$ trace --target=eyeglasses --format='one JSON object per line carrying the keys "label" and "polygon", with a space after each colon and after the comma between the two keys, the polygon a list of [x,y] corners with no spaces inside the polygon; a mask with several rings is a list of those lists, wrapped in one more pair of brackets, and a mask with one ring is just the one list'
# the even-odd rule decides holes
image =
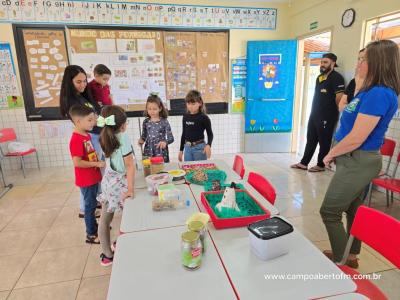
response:
{"label": "eyeglasses", "polygon": [[366,62],[367,60],[367,58],[365,57],[359,57],[358,59],[358,63]]}

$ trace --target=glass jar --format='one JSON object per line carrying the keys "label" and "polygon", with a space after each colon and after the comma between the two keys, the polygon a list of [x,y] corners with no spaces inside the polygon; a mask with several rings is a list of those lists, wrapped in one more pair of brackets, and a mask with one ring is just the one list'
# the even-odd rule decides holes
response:
{"label": "glass jar", "polygon": [[149,176],[151,173],[151,164],[150,159],[146,159],[148,158],[142,160],[142,161],[144,176],[145,177]]}
{"label": "glass jar", "polygon": [[202,256],[202,245],[198,233],[193,231],[187,231],[182,234],[181,239],[182,237],[181,246],[181,254],[182,264],[186,269],[193,270],[197,269],[201,266]]}
{"label": "glass jar", "polygon": [[202,252],[204,253],[206,249],[206,228],[204,224],[200,221],[191,221],[188,225],[188,229],[191,231],[197,232],[199,235],[200,240],[202,245]]}
{"label": "glass jar", "polygon": [[163,172],[164,168],[164,161],[163,157],[158,156],[156,157],[152,157],[150,158],[151,166],[150,165],[151,174],[156,174],[162,172]]}

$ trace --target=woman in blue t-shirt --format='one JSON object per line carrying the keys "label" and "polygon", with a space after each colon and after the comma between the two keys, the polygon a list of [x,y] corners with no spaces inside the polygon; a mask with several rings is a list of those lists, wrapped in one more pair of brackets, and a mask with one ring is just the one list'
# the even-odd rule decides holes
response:
{"label": "woman in blue t-shirt", "polygon": [[[362,203],[361,194],[372,179],[378,176],[382,166],[382,160],[379,150],[383,142],[385,133],[391,120],[398,109],[398,96],[400,92],[400,59],[399,48],[394,42],[387,40],[371,42],[366,48],[365,58],[360,60],[357,66],[359,75],[365,79],[363,85],[352,101],[346,106],[340,119],[339,127],[335,135],[335,145],[324,159],[325,166],[336,162],[336,171],[330,183],[320,210],[321,217],[327,229],[332,251],[324,251],[325,255],[336,262],[340,262],[343,256],[348,237],[348,233],[344,228],[342,221],[342,215],[346,211],[347,223],[347,231],[349,231],[353,222],[356,211]],[[357,268],[358,264],[357,256],[360,252],[361,242],[355,239],[351,248],[347,263],[350,267]]]}

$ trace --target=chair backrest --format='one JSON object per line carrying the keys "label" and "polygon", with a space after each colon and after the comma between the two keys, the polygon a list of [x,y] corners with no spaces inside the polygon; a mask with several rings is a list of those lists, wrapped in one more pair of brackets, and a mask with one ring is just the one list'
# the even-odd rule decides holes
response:
{"label": "chair backrest", "polygon": [[243,159],[241,156],[237,155],[236,155],[234,160],[233,169],[239,176],[243,179],[245,173],[245,169]]}
{"label": "chair backrest", "polygon": [[2,128],[4,129],[0,129],[0,143],[3,143],[12,141],[16,140],[16,136],[15,132],[13,128]]}
{"label": "chair backrest", "polygon": [[386,156],[392,157],[394,154],[395,149],[396,145],[396,141],[395,141],[391,139],[385,138],[384,141],[383,145],[381,146],[380,151],[381,155]]}
{"label": "chair backrest", "polygon": [[248,183],[255,189],[268,201],[273,205],[274,205],[276,198],[276,193],[274,188],[268,180],[261,175],[257,173],[253,172],[250,172],[248,178]]}
{"label": "chair backrest", "polygon": [[350,232],[351,235],[367,244],[382,255],[400,269],[400,221],[380,211],[364,206],[360,206],[357,212],[352,226]]}

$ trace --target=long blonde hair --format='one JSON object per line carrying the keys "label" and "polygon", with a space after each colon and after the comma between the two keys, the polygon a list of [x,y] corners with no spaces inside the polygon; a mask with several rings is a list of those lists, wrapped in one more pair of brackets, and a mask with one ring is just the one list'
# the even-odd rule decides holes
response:
{"label": "long blonde hair", "polygon": [[362,89],[365,90],[377,85],[382,85],[393,89],[398,96],[400,93],[400,54],[398,45],[390,40],[380,40],[369,43],[366,48],[366,54],[368,66],[368,71]]}

